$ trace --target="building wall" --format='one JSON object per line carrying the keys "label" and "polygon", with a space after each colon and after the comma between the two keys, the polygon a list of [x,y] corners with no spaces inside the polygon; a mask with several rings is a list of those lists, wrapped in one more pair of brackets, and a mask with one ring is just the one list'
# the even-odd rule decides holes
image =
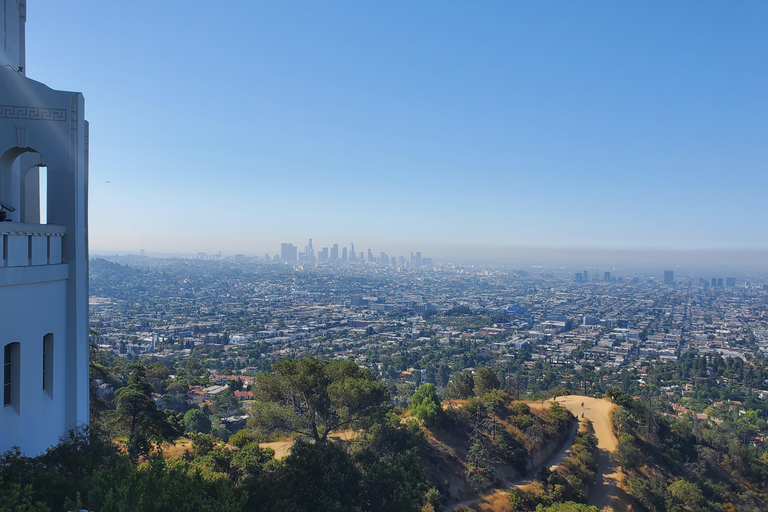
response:
{"label": "building wall", "polygon": [[[18,410],[12,406],[0,406],[0,452],[4,452],[16,445],[21,445],[26,455],[37,455],[55,443],[65,430],[66,342],[66,280],[11,286],[0,286],[0,307],[7,309],[9,304],[18,317],[24,321],[4,322],[0,332],[0,348],[11,342],[20,342],[20,380]],[[54,334],[52,396],[42,387],[43,355],[43,337],[49,333]]]}
{"label": "building wall", "polygon": [[[27,261],[23,258],[0,260],[0,351],[10,342],[20,342],[19,411],[0,406],[0,451],[18,445],[27,456],[41,453],[69,429],[89,423],[88,305],[88,124],[84,117],[85,102],[82,94],[54,90],[25,76],[24,33],[26,0],[0,0],[0,101],[0,200],[16,208],[2,227],[11,236],[26,235],[26,231],[46,231],[33,225],[40,220],[32,212],[38,205],[27,199],[35,195],[28,186],[37,187],[24,178],[31,166],[45,165],[48,178],[47,229],[59,233],[61,256],[55,261],[45,258]],[[42,388],[42,338],[47,333],[54,333],[54,378],[52,399]],[[30,240],[31,253],[42,239],[33,236]]]}
{"label": "building wall", "polygon": [[0,17],[3,21],[0,24],[0,65],[10,65],[15,68],[24,67],[24,25],[26,14],[26,0],[0,0]]}

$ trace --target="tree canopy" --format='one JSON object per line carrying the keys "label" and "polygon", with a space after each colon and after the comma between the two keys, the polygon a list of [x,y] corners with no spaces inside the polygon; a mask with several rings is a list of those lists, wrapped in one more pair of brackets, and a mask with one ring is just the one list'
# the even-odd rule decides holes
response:
{"label": "tree canopy", "polygon": [[410,406],[414,416],[422,422],[427,427],[435,426],[441,424],[445,416],[439,395],[438,395],[434,384],[424,384],[414,393]]}
{"label": "tree canopy", "polygon": [[153,388],[148,382],[144,366],[137,365],[133,367],[128,386],[120,389],[115,393],[116,399],[116,407],[113,417],[116,427],[127,435],[127,444],[129,452],[134,457],[148,452],[154,439],[173,439],[182,434],[182,428],[176,418],[159,410],[152,397]]}
{"label": "tree canopy", "polygon": [[375,416],[385,410],[390,400],[390,394],[385,385],[376,379],[370,371],[359,367],[351,361],[323,361],[310,357],[296,359],[286,359],[274,363],[271,373],[265,372],[259,373],[254,380],[253,391],[258,401],[254,406],[254,421],[260,426],[269,430],[281,430],[300,434],[311,438],[318,442],[325,442],[331,432],[364,426]]}

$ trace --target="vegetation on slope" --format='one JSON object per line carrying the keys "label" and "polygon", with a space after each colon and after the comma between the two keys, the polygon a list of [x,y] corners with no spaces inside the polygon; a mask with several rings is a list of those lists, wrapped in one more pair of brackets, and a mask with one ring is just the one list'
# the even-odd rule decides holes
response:
{"label": "vegetation on slope", "polygon": [[652,401],[634,399],[622,391],[611,390],[612,399],[621,406],[614,412],[613,421],[619,441],[614,457],[626,473],[628,489],[640,505],[650,511],[700,511],[723,510],[758,511],[768,509],[768,461],[763,450],[749,444],[749,429],[744,423],[728,421],[711,424],[695,420],[695,415],[680,419],[669,419],[659,415],[654,410]]}

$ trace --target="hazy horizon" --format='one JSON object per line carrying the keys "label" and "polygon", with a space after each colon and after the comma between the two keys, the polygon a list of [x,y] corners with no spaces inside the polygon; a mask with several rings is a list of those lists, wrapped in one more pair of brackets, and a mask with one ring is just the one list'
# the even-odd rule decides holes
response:
{"label": "hazy horizon", "polygon": [[[660,249],[622,249],[579,247],[485,247],[481,248],[430,246],[424,247],[413,247],[413,251],[420,251],[424,257],[431,257],[436,264],[492,265],[532,268],[540,266],[573,270],[587,269],[605,271],[639,271],[654,273],[670,270],[676,271],[680,277],[695,275],[699,277],[709,272],[730,272],[731,276],[739,276],[755,272],[761,275],[768,275],[768,250],[761,249],[745,250],[682,250]],[[209,256],[216,256],[218,251],[145,251],[145,256],[161,258],[165,257],[196,258],[199,252],[204,252]],[[267,253],[271,256],[279,254],[279,246],[270,251],[222,251],[222,256],[231,257],[237,254],[262,258]],[[140,250],[113,250],[91,249],[92,256],[129,255],[139,255]],[[401,252],[383,246],[371,247],[376,258],[382,250],[392,257],[409,256],[411,249]],[[367,252],[368,248],[355,244],[356,252]],[[326,246],[314,244],[316,250]],[[720,275],[711,277],[725,277]]]}

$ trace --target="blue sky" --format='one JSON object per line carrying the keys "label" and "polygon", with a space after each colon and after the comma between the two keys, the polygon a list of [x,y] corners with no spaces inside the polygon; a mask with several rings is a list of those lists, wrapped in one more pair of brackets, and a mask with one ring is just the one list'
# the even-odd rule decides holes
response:
{"label": "blue sky", "polygon": [[760,2],[290,2],[30,0],[27,25],[27,75],[58,89],[83,91],[91,128],[90,234],[92,250],[257,253],[278,251],[281,240],[303,245],[310,236],[317,246],[354,241],[358,249],[390,252],[447,247],[571,247],[701,249],[767,248],[768,122],[768,4]]}

